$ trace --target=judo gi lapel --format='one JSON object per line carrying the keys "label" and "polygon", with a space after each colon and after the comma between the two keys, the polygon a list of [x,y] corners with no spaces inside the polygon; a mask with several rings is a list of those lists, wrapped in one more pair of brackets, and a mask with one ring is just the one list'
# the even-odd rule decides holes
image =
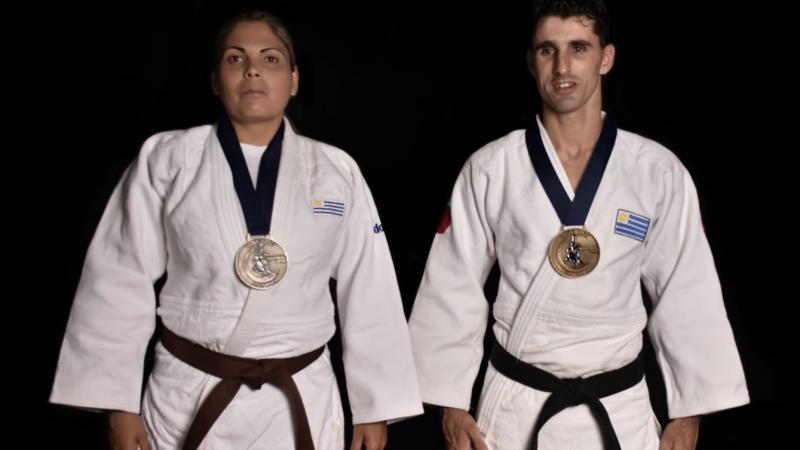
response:
{"label": "judo gi lapel", "polygon": [[[247,234],[247,227],[242,209],[234,187],[232,173],[218,140],[214,134],[215,148],[211,150],[215,171],[215,181],[214,198],[226,251],[226,257],[230,262],[231,275],[235,277],[233,262],[234,255],[245,241]],[[284,139],[273,205],[270,229],[270,233],[278,243],[291,230],[291,225],[286,219],[291,208],[290,202],[295,189],[302,185],[299,138],[285,118]],[[234,331],[223,348],[225,354],[238,355],[244,354],[259,326],[257,318],[264,317],[270,306],[269,300],[280,296],[285,283],[279,284],[268,290],[252,290],[237,280],[243,296],[247,296]],[[288,254],[289,265],[288,274],[292,271],[292,255]]]}
{"label": "judo gi lapel", "polygon": [[[551,205],[557,212],[562,224],[572,225],[586,223],[596,194],[604,186],[601,182],[611,156],[616,134],[616,126],[610,118],[606,118],[596,151],[590,161],[578,192],[573,193],[565,172],[546,131],[537,116],[536,123],[532,124],[526,135],[523,151],[531,152],[538,151],[538,158],[530,154],[531,161],[537,160],[540,164],[545,165],[549,162],[550,166],[532,166],[531,175],[537,177],[545,190]],[[535,314],[544,298],[548,296],[557,283],[559,277],[547,262],[547,255],[542,255],[542,260],[517,310],[505,347],[511,354],[518,357],[524,343]]]}
{"label": "judo gi lapel", "polygon": [[[207,144],[207,149],[203,162],[213,169],[213,206],[216,211],[227,259],[233,263],[233,257],[245,241],[248,232],[244,214],[235,189],[231,170],[216,135],[216,126],[214,132],[210,134]],[[297,137],[287,122],[286,125],[283,147],[279,168],[271,220],[270,232],[279,243],[285,228],[285,220],[290,193],[296,180],[296,175],[299,168],[299,162]]]}
{"label": "judo gi lapel", "polygon": [[[546,252],[541,255],[537,270],[519,304],[505,343],[500,343],[509,353],[520,359],[532,327],[536,326],[536,315],[542,304],[551,294],[558,283],[565,281],[551,266],[548,261],[548,256]],[[540,188],[545,192],[530,201],[540,201],[544,198],[562,223],[568,221],[569,211],[572,202],[576,201],[576,194],[572,189],[565,171],[546,132],[537,117],[537,123],[531,126],[539,126],[542,144],[552,167],[548,181],[552,192],[559,183],[564,190],[559,193],[561,212],[549,196],[541,178],[533,165],[529,165],[530,176],[539,179]],[[481,426],[488,427],[487,421],[494,417],[505,384],[511,381],[504,378],[503,382],[490,385],[483,398],[483,414],[479,419]],[[586,208],[592,204],[591,199],[608,183],[602,183],[602,178],[597,181],[596,192],[588,199],[584,192],[578,200]],[[533,130],[528,131],[518,150],[527,156],[522,160],[529,159],[528,141]],[[573,215],[572,221],[582,222],[581,216],[589,223],[592,210],[591,207],[585,216]],[[605,163],[602,168],[608,168]]]}
{"label": "judo gi lapel", "polygon": [[[584,222],[589,229],[598,231],[597,239],[604,237],[604,233],[598,233],[604,229],[602,223],[596,223],[595,217],[602,215],[595,206],[595,202],[603,206],[609,193],[607,187],[609,183],[607,173],[611,170],[616,157],[617,151],[611,151],[605,164],[603,164],[600,178],[593,199],[599,201],[590,201],[590,206]],[[564,192],[571,202],[576,201],[576,193],[573,189],[562,163],[559,158],[554,146],[539,117],[537,116],[535,126],[538,126],[540,138],[549,161]],[[612,122],[614,130],[613,134],[604,128],[604,132],[609,135],[605,137],[612,142],[611,148],[616,147],[616,123],[603,112],[602,117]],[[590,200],[587,196],[583,196],[582,201],[586,203]],[[554,213],[559,216],[558,212],[551,201]],[[584,178],[591,176],[584,173]],[[600,164],[595,169],[600,170]]]}
{"label": "judo gi lapel", "polygon": [[[223,246],[223,255],[219,256],[227,261],[226,265],[230,267],[232,276],[235,276],[234,267],[234,256],[246,238],[247,232],[247,227],[242,209],[237,197],[233,182],[232,172],[227,162],[220,143],[218,139],[215,125],[213,132],[209,134],[206,146],[206,150],[202,164],[212,170],[212,207],[215,211]],[[248,288],[240,282],[240,293],[245,293]]]}
{"label": "judo gi lapel", "polygon": [[291,208],[290,202],[293,191],[302,185],[299,139],[288,121],[284,119],[285,130],[284,135],[283,154],[280,162],[272,215],[271,234],[280,242],[282,237],[290,232],[291,225],[285,222]]}

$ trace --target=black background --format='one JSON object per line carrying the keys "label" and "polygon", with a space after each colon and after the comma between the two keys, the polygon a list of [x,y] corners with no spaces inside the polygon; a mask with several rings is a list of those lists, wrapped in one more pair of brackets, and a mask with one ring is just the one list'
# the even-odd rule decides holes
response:
{"label": "black background", "polygon": [[[211,36],[225,16],[251,6],[276,13],[287,23],[294,39],[300,68],[300,91],[286,112],[301,134],[344,148],[358,162],[373,192],[392,251],[407,313],[411,307],[439,216],[447,201],[458,170],[472,151],[510,131],[525,127],[538,109],[539,100],[525,64],[530,8],[526,2],[496,2],[432,7],[430,3],[388,2],[327,6],[298,1],[218,3],[196,2],[109,4],[101,8],[67,3],[48,6],[40,51],[28,66],[40,89],[24,111],[24,123],[36,131],[25,136],[36,149],[24,155],[35,171],[22,202],[26,232],[33,236],[58,236],[57,245],[24,252],[28,267],[44,266],[48,274],[45,290],[26,304],[37,318],[30,345],[25,346],[33,384],[26,399],[31,423],[44,432],[34,437],[59,448],[105,448],[104,426],[101,416],[46,403],[62,337],[86,248],[112,189],[146,137],[156,132],[213,122],[221,109],[209,86]],[[617,46],[617,63],[605,82],[604,108],[622,127],[659,141],[674,151],[691,172],[698,188],[705,225],[722,283],[728,312],[744,365],[753,404],[705,417],[699,449],[774,447],[789,433],[788,364],[792,299],[779,291],[778,284],[792,277],[791,251],[780,257],[785,240],[777,229],[793,206],[786,190],[795,181],[776,176],[783,160],[766,157],[781,144],[769,139],[769,124],[759,109],[748,106],[758,91],[756,80],[728,88],[740,65],[759,57],[729,33],[744,25],[727,22],[702,1],[688,7],[665,1],[611,2],[612,40]],[[429,409],[425,415],[390,426],[389,449],[443,449],[437,413]],[[657,413],[665,418],[657,370],[648,371]],[[29,272],[23,282],[36,287],[43,282]],[[486,290],[492,298],[496,272]],[[338,353],[338,334],[330,346]],[[722,53],[733,48],[736,58]]]}

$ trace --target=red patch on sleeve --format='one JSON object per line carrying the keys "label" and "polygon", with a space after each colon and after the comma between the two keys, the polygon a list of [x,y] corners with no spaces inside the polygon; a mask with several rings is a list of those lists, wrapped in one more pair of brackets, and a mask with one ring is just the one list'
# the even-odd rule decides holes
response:
{"label": "red patch on sleeve", "polygon": [[446,232],[449,227],[451,223],[451,213],[449,205],[444,211],[442,215],[436,232],[441,234]]}

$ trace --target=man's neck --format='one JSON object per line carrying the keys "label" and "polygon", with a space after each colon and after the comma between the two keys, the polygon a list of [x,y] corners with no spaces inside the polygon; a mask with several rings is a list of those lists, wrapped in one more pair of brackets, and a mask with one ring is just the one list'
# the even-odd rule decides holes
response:
{"label": "man's neck", "polygon": [[561,114],[544,109],[542,116],[542,122],[559,157],[563,161],[571,161],[587,159],[591,155],[602,129],[603,119],[599,108],[588,108],[566,114]]}

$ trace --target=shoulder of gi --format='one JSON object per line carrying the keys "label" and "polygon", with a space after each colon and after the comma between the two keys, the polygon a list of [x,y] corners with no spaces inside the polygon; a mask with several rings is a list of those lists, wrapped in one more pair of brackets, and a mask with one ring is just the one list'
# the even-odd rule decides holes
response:
{"label": "shoulder of gi", "polygon": [[670,149],[656,141],[629,131],[618,129],[617,142],[615,150],[623,152],[626,159],[630,158],[653,175],[653,171],[663,174],[668,173],[672,175],[685,175],[689,172],[676,155]]}
{"label": "shoulder of gi", "polygon": [[347,192],[343,192],[349,199],[354,188],[359,184],[364,182],[363,177],[357,163],[350,155],[343,150],[332,145],[303,136],[298,135],[297,140],[300,146],[301,158],[307,168],[312,188],[340,190],[344,188]]}
{"label": "shoulder of gi", "polygon": [[162,196],[166,195],[177,175],[188,167],[199,165],[202,155],[202,150],[209,136],[213,134],[213,125],[203,125],[186,129],[165,131],[156,133],[146,139],[140,150],[137,164],[139,168],[147,170],[147,175],[153,188]]}
{"label": "shoulder of gi", "polygon": [[472,170],[479,172],[490,172],[507,165],[510,159],[516,157],[519,151],[526,149],[525,134],[525,129],[515,130],[502,137],[488,143],[476,151],[470,156],[465,164],[465,168],[470,166]]}

